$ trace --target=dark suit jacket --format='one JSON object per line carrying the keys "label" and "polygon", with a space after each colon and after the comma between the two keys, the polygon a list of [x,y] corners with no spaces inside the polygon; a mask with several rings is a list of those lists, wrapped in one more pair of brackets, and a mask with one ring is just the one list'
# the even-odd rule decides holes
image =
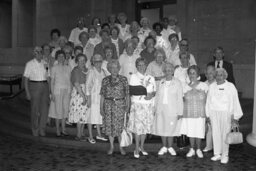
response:
{"label": "dark suit jacket", "polygon": [[[231,82],[232,83],[235,85],[235,81],[233,73],[233,68],[232,64],[228,62],[223,60],[223,68],[227,71],[228,75],[227,81]],[[209,65],[215,66],[215,61],[211,62],[207,64]]]}

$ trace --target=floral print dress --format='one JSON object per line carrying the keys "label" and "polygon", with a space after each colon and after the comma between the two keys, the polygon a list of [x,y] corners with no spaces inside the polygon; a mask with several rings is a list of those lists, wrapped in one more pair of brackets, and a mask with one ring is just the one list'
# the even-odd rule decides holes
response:
{"label": "floral print dress", "polygon": [[[126,77],[119,75],[115,79],[110,76],[105,77],[102,82],[102,85],[100,94],[105,98],[104,103],[104,108],[103,123],[103,127],[102,131],[108,136],[117,137],[115,136],[120,136],[124,126],[124,118],[127,107],[126,102],[126,97],[129,93],[129,87],[128,82]],[[113,99],[117,99],[118,100],[113,100]]]}

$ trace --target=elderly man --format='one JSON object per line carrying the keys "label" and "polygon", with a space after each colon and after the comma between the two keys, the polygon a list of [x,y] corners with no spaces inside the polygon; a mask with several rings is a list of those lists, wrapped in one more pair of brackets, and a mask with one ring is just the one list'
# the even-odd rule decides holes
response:
{"label": "elderly man", "polygon": [[234,84],[235,86],[235,79],[233,73],[233,65],[231,63],[224,60],[224,51],[223,47],[218,47],[214,49],[213,57],[214,61],[207,64],[210,65],[215,66],[215,68],[224,68],[226,71],[228,75],[227,77],[227,81],[228,81]]}
{"label": "elderly man", "polygon": [[48,71],[47,71],[45,62],[42,59],[42,51],[41,47],[35,47],[33,52],[34,58],[28,62],[27,62],[24,73],[24,83],[27,99],[30,100],[31,106],[31,124],[32,132],[33,136],[45,136],[45,130],[48,116],[49,94],[49,88],[47,80],[48,75]]}

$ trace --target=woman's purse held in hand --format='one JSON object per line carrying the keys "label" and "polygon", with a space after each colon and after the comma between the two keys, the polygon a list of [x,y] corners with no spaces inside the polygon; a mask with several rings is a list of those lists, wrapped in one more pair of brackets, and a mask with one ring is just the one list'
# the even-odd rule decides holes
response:
{"label": "woman's purse held in hand", "polygon": [[133,139],[132,137],[132,133],[128,132],[127,130],[126,123],[127,113],[125,113],[124,120],[124,126],[123,130],[121,134],[121,138],[120,147],[126,147],[132,144]]}
{"label": "woman's purse held in hand", "polygon": [[227,134],[225,142],[228,144],[238,144],[243,143],[243,136],[241,132],[239,131],[239,127],[234,127],[236,128],[232,128],[231,130],[232,131]]}

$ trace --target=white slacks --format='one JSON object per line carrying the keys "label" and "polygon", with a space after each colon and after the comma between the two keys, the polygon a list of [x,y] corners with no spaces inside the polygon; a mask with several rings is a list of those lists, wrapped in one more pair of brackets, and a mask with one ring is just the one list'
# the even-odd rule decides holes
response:
{"label": "white slacks", "polygon": [[207,122],[207,126],[208,130],[207,128],[206,139],[206,147],[205,148],[209,149],[213,149],[213,143],[212,132],[212,128],[210,124],[208,123]]}
{"label": "white slacks", "polygon": [[229,150],[229,144],[225,143],[226,137],[229,132],[230,132],[231,128],[231,116],[226,112],[212,112],[210,117],[212,129],[213,145],[214,155],[217,155],[228,156]]}

